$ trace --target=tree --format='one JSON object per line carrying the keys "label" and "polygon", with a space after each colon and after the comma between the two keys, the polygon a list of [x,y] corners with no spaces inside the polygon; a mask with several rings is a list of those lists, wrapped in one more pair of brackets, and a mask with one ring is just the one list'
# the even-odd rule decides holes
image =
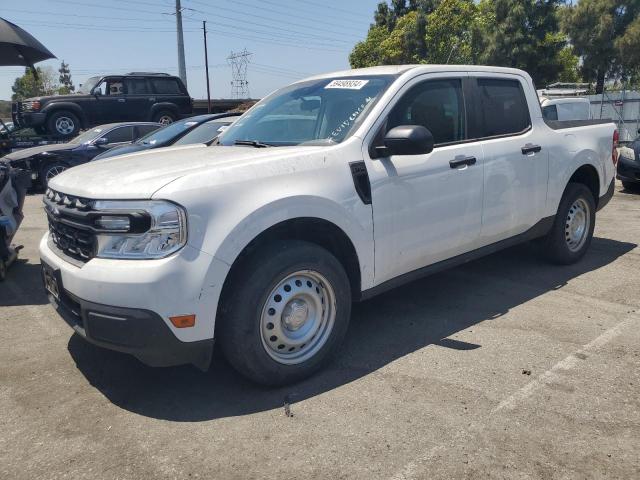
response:
{"label": "tree", "polygon": [[467,64],[472,62],[472,26],[476,20],[477,8],[472,0],[442,0],[439,4],[427,17],[426,44],[425,49],[427,53],[425,57],[429,63],[444,64]]}
{"label": "tree", "polygon": [[581,57],[582,63],[581,70],[585,78],[596,78],[596,93],[602,93],[606,79],[627,78],[637,75],[640,65],[638,61],[640,54],[640,21],[638,17],[640,10],[640,0],[581,0],[578,4],[566,9],[563,25],[577,54]]}
{"label": "tree", "polygon": [[563,0],[483,0],[479,7],[480,12],[490,18],[479,22],[479,29],[472,36],[477,43],[475,58],[477,63],[520,68],[530,73],[536,83],[543,85],[557,79],[564,67],[560,54],[566,45],[565,36],[559,32],[558,9]]}
{"label": "tree", "polygon": [[69,65],[63,60],[59,69],[58,68],[59,78],[59,84],[58,93],[62,95],[71,93],[75,91],[75,87],[73,84],[69,67]]}
{"label": "tree", "polygon": [[57,87],[55,80],[55,76],[52,69],[48,67],[45,68],[37,67],[37,78],[35,77],[31,68],[27,67],[23,76],[16,78],[12,87],[12,100],[19,100],[32,97],[51,95],[56,91]]}

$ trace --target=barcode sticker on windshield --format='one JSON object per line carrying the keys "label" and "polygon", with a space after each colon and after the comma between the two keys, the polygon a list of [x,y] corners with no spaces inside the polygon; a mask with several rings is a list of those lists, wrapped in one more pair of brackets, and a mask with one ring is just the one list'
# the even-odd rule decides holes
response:
{"label": "barcode sticker on windshield", "polygon": [[338,80],[332,80],[329,84],[325,86],[325,89],[333,89],[331,88],[340,89],[349,89],[358,90],[360,89],[369,82],[369,80],[347,79],[342,79]]}

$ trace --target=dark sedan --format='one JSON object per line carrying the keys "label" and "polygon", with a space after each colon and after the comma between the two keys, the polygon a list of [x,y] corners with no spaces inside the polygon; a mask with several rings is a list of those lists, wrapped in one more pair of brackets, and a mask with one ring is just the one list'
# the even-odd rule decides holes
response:
{"label": "dark sedan", "polygon": [[145,150],[176,145],[181,145],[211,142],[219,133],[220,129],[233,123],[240,113],[223,113],[221,114],[209,114],[196,116],[172,123],[140,139],[132,144],[115,148],[96,156],[93,160],[100,160],[111,157]]}
{"label": "dark sedan", "polygon": [[28,170],[31,174],[32,180],[45,186],[50,179],[67,169],[88,162],[98,155],[111,148],[128,144],[158,129],[161,125],[157,123],[145,122],[129,122],[102,125],[86,131],[67,143],[40,146],[17,151],[9,154],[2,158],[3,161],[8,161],[11,166]]}
{"label": "dark sedan", "polygon": [[617,177],[622,183],[625,189],[630,190],[640,188],[640,136],[624,148],[621,149],[619,154],[617,166]]}

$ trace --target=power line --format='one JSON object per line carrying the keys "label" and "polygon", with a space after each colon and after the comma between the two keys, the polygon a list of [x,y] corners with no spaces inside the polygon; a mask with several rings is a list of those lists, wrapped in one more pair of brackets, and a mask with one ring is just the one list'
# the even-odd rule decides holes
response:
{"label": "power line", "polygon": [[300,3],[304,3],[325,9],[329,9],[333,11],[342,12],[342,13],[360,17],[362,19],[363,15],[354,11],[348,10],[333,6],[330,6],[324,3],[320,3],[308,0],[296,0]]}

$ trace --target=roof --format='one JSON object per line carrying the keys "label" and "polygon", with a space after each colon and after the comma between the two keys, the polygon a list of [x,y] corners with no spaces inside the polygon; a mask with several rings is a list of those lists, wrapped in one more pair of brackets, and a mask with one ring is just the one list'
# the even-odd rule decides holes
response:
{"label": "roof", "polygon": [[153,122],[138,122],[133,121],[129,122],[117,122],[105,124],[98,125],[86,130],[101,129],[110,129],[116,127],[123,126],[127,126],[132,125],[130,126],[145,125],[160,125],[159,123]]}
{"label": "roof", "polygon": [[353,77],[367,75],[398,75],[412,70],[416,70],[422,73],[451,72],[477,72],[500,73],[522,75],[527,73],[522,70],[512,68],[488,66],[468,65],[446,65],[424,64],[416,64],[412,65],[394,65],[380,66],[331,72],[306,78],[305,80],[339,77]]}

